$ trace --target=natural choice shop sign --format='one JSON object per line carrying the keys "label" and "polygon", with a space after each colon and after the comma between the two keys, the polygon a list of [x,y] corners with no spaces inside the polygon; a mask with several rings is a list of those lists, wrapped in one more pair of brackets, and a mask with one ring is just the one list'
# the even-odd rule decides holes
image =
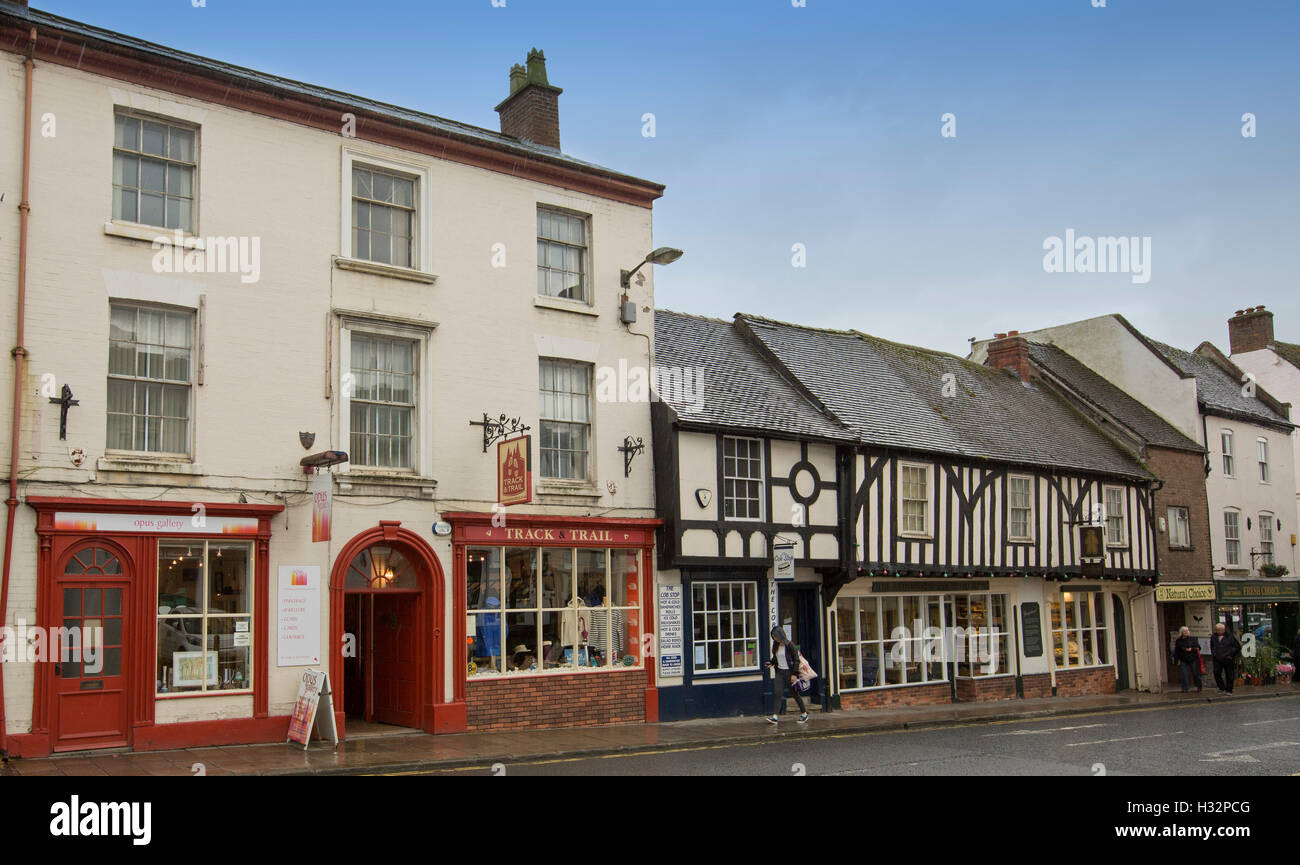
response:
{"label": "natural choice shop sign", "polygon": [[1215,584],[1195,584],[1187,585],[1165,584],[1156,587],[1156,601],[1164,602],[1211,601],[1215,599]]}

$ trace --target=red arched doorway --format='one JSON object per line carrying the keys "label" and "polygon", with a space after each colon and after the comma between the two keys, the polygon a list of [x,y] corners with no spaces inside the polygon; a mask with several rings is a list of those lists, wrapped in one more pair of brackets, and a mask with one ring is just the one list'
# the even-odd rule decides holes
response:
{"label": "red arched doorway", "polygon": [[382,521],[379,526],[358,534],[342,550],[333,564],[330,587],[331,680],[340,731],[350,718],[433,731],[436,705],[442,703],[444,594],[444,575],[438,557],[424,540],[395,521]]}

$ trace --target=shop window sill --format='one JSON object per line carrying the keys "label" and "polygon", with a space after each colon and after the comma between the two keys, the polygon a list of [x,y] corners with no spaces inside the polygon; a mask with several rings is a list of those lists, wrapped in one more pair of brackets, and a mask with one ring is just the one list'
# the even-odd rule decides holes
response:
{"label": "shop window sill", "polygon": [[187,461],[159,458],[124,456],[110,456],[99,457],[96,463],[98,471],[115,471],[189,475],[202,475],[203,471],[199,464]]}
{"label": "shop window sill", "polygon": [[390,277],[428,284],[434,284],[438,278],[436,275],[415,269],[340,256],[334,256],[332,260],[335,267],[350,271]]}
{"label": "shop window sill", "polygon": [[601,315],[590,305],[581,301],[568,300],[539,295],[534,297],[534,305],[539,308],[543,308],[589,316],[595,318]]}

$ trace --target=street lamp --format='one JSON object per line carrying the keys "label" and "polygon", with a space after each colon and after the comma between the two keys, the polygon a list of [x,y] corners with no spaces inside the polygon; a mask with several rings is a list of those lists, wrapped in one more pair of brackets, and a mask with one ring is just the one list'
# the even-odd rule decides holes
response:
{"label": "street lamp", "polygon": [[660,247],[651,252],[646,258],[633,269],[621,271],[621,286],[626,291],[630,286],[630,280],[645,264],[650,263],[661,265],[671,264],[681,258],[684,254],[682,250],[669,247]]}

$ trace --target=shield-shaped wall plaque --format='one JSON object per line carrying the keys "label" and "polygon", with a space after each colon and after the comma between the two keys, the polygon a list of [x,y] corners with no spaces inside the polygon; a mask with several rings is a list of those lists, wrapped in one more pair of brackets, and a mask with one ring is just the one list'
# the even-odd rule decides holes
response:
{"label": "shield-shaped wall plaque", "polygon": [[299,435],[300,442],[304,449],[310,449],[314,443],[315,439],[315,432],[300,432]]}
{"label": "shield-shaped wall plaque", "polygon": [[695,490],[695,497],[701,508],[707,508],[711,502],[712,496],[711,490],[703,488]]}

